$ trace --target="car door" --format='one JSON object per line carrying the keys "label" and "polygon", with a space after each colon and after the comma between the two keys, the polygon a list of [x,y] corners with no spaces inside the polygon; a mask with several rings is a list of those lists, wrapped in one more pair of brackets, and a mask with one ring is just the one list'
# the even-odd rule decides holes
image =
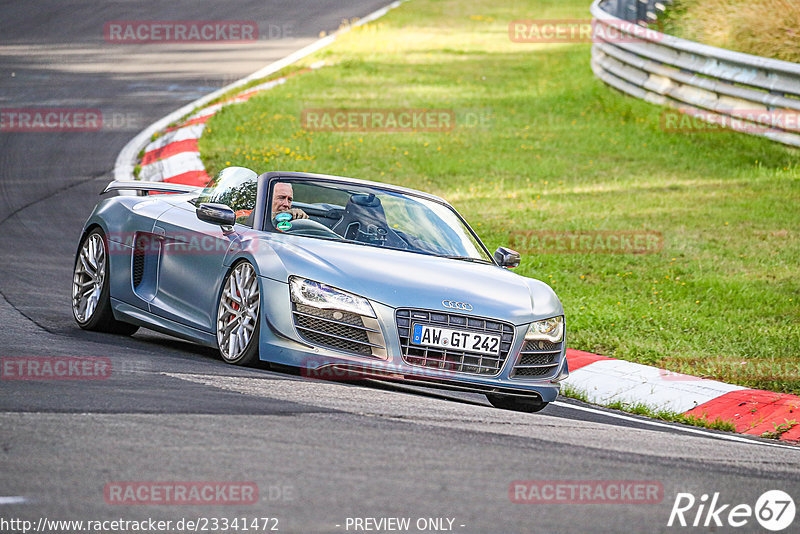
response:
{"label": "car door", "polygon": [[194,328],[213,333],[216,317],[217,296],[225,273],[224,259],[232,244],[240,242],[237,232],[224,233],[220,226],[198,220],[193,204],[186,202],[167,211],[158,218],[153,229],[154,234],[161,236],[161,241],[157,288],[153,299],[150,304],[152,313]]}

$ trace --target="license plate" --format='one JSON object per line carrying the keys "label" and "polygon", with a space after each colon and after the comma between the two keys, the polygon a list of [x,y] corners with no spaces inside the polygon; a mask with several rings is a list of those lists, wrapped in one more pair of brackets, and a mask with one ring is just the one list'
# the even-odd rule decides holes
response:
{"label": "license plate", "polygon": [[499,354],[501,339],[499,335],[485,334],[460,330],[456,330],[413,323],[411,343],[415,344],[440,348],[495,355]]}

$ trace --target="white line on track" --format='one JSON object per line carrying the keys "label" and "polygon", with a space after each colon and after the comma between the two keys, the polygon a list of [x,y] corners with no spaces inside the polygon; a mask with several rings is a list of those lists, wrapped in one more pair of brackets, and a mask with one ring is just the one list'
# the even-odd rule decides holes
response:
{"label": "white line on track", "polygon": [[558,401],[554,401],[551,405],[600,415],[641,424],[701,435],[708,437],[720,439],[728,441],[741,442],[758,445],[789,449],[800,452],[800,447],[775,443],[766,442],[740,436],[728,435],[709,431],[699,428],[695,428],[690,426],[670,424],[649,419],[633,417],[593,408],[575,405]]}
{"label": "white line on track", "polygon": [[0,505],[23,504],[29,502],[28,498],[21,496],[0,496]]}
{"label": "white line on track", "polygon": [[[730,441],[790,449],[800,453],[800,447],[777,443],[766,442],[755,439],[755,436],[749,437],[730,435],[681,424],[670,424],[649,418],[639,418],[595,408],[587,407],[559,401],[549,403],[553,406],[591,413],[627,421],[694,434]],[[452,400],[465,401],[463,397],[453,397],[448,390],[441,390],[434,394],[432,388],[420,388],[400,383],[392,383],[393,389],[404,390],[414,393],[423,393],[427,395],[433,395],[437,397]]]}
{"label": "white line on track", "polygon": [[[492,432],[522,437],[545,437],[551,441],[571,445],[586,445],[587,436],[602,433],[602,448],[625,453],[637,451],[643,446],[659,450],[660,454],[677,458],[701,457],[720,462],[719,447],[710,445],[715,442],[724,441],[732,447],[762,445],[775,449],[789,449],[793,452],[788,462],[794,464],[800,448],[737,436],[731,436],[706,430],[652,421],[556,401],[554,406],[637,423],[637,428],[626,428],[607,420],[606,422],[552,416],[545,413],[530,415],[492,408],[488,404],[479,406],[457,402],[441,402],[446,399],[415,395],[411,396],[401,391],[367,388],[358,385],[309,380],[267,380],[257,377],[236,377],[219,375],[160,372],[165,376],[240,393],[326,408],[366,416],[375,416],[400,421],[484,432]],[[663,430],[672,430],[670,440],[661,436]],[[732,449],[725,454],[734,454]]]}

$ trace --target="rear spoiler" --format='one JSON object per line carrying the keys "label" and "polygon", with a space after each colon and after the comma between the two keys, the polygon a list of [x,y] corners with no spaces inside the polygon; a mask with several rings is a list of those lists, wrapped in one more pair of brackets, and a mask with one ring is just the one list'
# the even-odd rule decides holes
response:
{"label": "rear spoiler", "polygon": [[104,194],[112,191],[129,190],[140,192],[146,196],[149,192],[170,193],[199,193],[204,189],[202,187],[173,183],[142,181],[111,181],[100,194]]}

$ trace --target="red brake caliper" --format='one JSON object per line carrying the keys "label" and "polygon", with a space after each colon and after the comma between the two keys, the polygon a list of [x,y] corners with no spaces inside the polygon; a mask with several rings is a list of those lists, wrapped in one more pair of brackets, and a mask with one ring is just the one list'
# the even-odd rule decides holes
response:
{"label": "red brake caliper", "polygon": [[[239,310],[239,306],[238,303],[234,302],[232,304],[232,308],[237,311]],[[241,300],[241,295],[237,288],[236,295],[236,296],[240,298]],[[231,316],[229,320],[229,322],[233,321],[235,317]]]}

